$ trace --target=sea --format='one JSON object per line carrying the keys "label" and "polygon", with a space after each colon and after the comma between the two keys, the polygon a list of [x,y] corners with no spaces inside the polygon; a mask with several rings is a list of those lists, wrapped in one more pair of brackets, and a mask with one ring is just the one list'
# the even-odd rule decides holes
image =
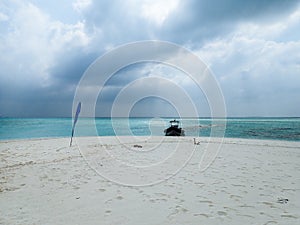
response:
{"label": "sea", "polygon": [[[164,135],[164,131],[169,125],[169,120],[177,119],[180,121],[180,125],[184,130],[186,136],[195,136],[210,137],[208,136],[231,138],[261,139],[270,140],[300,141],[300,118],[262,118],[257,118],[195,118],[79,118],[75,127],[75,136],[94,136],[96,131],[96,136],[112,136],[123,135],[127,136],[136,135],[134,136]],[[73,124],[72,118],[2,118],[0,120],[0,140],[25,139],[41,138],[64,137],[70,137]]]}

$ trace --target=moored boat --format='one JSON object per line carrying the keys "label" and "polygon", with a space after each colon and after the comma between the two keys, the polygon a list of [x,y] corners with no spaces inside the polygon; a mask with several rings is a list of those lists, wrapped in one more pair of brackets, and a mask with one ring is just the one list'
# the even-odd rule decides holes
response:
{"label": "moored boat", "polygon": [[170,127],[164,130],[165,134],[165,136],[185,136],[185,134],[183,129],[179,127],[179,121],[174,119],[170,121]]}

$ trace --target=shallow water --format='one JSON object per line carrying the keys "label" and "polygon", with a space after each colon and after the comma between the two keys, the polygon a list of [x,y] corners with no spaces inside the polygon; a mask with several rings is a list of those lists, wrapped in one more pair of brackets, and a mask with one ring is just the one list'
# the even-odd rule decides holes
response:
{"label": "shallow water", "polygon": [[[206,137],[211,135],[216,136],[222,136],[234,138],[267,139],[295,141],[300,141],[300,118],[239,118],[217,119],[213,120],[210,118],[185,118],[180,119],[181,125],[185,131],[186,136],[204,136]],[[135,135],[139,136],[152,135],[164,135],[164,129],[168,127],[170,118],[118,118],[114,119],[110,118],[96,118],[95,120],[86,118],[79,118],[76,128],[75,134],[79,136],[88,136],[95,135],[104,136],[127,135]],[[66,137],[70,136],[72,127],[72,118],[0,118],[0,139],[21,139],[34,138],[57,137]],[[93,122],[95,122],[96,129],[93,133]]]}

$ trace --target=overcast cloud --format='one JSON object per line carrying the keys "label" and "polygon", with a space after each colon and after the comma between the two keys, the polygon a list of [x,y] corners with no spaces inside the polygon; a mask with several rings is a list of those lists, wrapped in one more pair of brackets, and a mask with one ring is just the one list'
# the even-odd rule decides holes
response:
{"label": "overcast cloud", "polygon": [[[224,1],[212,0],[189,0],[185,1],[173,0],[161,1],[157,0],[127,1],[63,0],[58,2],[38,0],[1,0],[0,8],[0,116],[24,116],[28,117],[41,116],[71,116],[73,97],[78,83],[86,68],[98,57],[117,46],[131,42],[154,39],[173,42],[183,46],[195,53],[210,67],[222,89],[226,103],[228,116],[300,116],[300,2],[295,0],[255,0],[251,1],[229,0]],[[160,64],[133,65],[118,72],[108,83],[98,101],[97,116],[109,116],[112,103],[119,92],[126,85],[141,77],[160,76],[171,80],[187,91],[202,116],[209,116],[209,108],[204,95],[186,74]],[[139,116],[156,115],[165,116],[166,112],[174,113],[174,109],[164,100],[151,98],[142,100],[131,113]],[[165,103],[166,111],[161,112]],[[141,90],[137,89],[135,93],[138,95]],[[145,84],[144,88],[150,88]]]}

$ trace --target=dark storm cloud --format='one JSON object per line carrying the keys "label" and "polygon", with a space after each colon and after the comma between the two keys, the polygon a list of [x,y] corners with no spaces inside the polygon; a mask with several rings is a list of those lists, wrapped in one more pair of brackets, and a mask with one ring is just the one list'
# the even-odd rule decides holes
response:
{"label": "dark storm cloud", "polygon": [[56,85],[60,86],[61,85],[76,85],[79,81],[90,64],[96,59],[98,55],[95,53],[90,53],[86,54],[80,49],[73,50],[68,52],[64,52],[64,53],[57,57],[56,63],[53,67],[49,68],[49,72]]}
{"label": "dark storm cloud", "polygon": [[293,11],[299,3],[299,0],[257,0],[251,1],[229,0],[224,1],[214,0],[192,0],[180,1],[176,9],[170,13],[160,26],[150,22],[141,16],[141,4],[129,4],[128,2],[116,0],[117,1],[93,1],[91,5],[84,11],[82,15],[85,21],[86,29],[88,33],[98,32],[96,41],[103,46],[111,44],[115,46],[129,42],[147,39],[160,39],[178,43],[179,44],[201,45],[203,41],[225,35],[234,31],[237,25],[243,22],[261,23],[279,19]]}
{"label": "dark storm cloud", "polygon": [[[285,19],[290,17],[299,7],[299,1],[293,0],[255,0],[251,1],[231,0],[189,0],[179,1],[178,5],[163,17],[159,16],[159,8],[148,15],[148,8],[143,5],[155,4],[160,1],[123,1],[119,0],[111,1],[75,1],[79,4],[87,4],[83,7],[72,11],[72,3],[68,1],[63,1],[63,8],[68,10],[55,10],[58,4],[39,0],[26,1],[16,0],[0,2],[0,49],[2,54],[0,58],[0,114],[15,116],[70,116],[73,97],[76,87],[84,72],[95,59],[117,46],[122,44],[149,39],[158,39],[168,41],[187,46],[192,50],[198,51],[206,47],[208,56],[215,54],[210,63],[214,64],[215,71],[225,78],[221,83],[226,86],[227,90],[236,90],[234,85],[241,86],[244,91],[239,97],[239,103],[249,99],[255,103],[265,89],[261,84],[267,85],[271,81],[269,88],[272,94],[282,87],[283,82],[273,77],[286,76],[286,80],[292,80],[285,85],[286,97],[291,96],[295,99],[294,85],[298,79],[295,75],[299,69],[299,43],[299,31],[295,15],[295,21]],[[136,79],[147,76],[147,65],[136,65],[123,68],[108,80],[102,94],[102,98],[108,108],[122,87]],[[257,54],[268,45],[268,34],[264,34],[264,28],[284,20],[290,23],[279,26],[280,31],[286,35],[279,35],[278,40],[294,40],[293,44],[284,41],[277,45],[270,45],[274,52]],[[263,33],[258,41],[248,40],[257,35],[253,29],[249,35],[247,30],[238,30],[250,23],[256,25],[259,32]],[[137,56],[144,53],[135,48],[135,52],[124,52],[124,57]],[[228,38],[229,34],[237,35],[237,31],[245,42],[240,43],[234,39]],[[249,80],[245,81],[241,80],[244,75],[242,66],[249,70]],[[265,62],[259,67],[249,69],[255,62],[255,58]],[[289,59],[294,63],[279,65],[278,58]],[[265,70],[265,63],[279,66],[274,70]],[[226,53],[230,52],[231,56],[217,54],[222,45]],[[113,58],[107,63],[108,67],[116,63]],[[230,100],[234,101],[235,93],[227,95]],[[171,2],[165,1],[161,7],[166,7]],[[269,34],[278,33],[276,26]],[[214,43],[214,40],[220,41],[221,45]],[[287,102],[281,96],[281,102]],[[206,46],[207,42],[215,45]],[[298,111],[293,109],[293,115]],[[267,81],[261,82],[262,77]],[[236,49],[242,49],[239,53]],[[158,54],[164,54],[163,50]],[[235,111],[239,110],[237,105]],[[232,74],[233,78],[229,79]]]}
{"label": "dark storm cloud", "polygon": [[1,86],[0,97],[0,110],[2,116],[22,117],[38,117],[61,116],[69,116],[71,112],[72,101],[74,93],[74,91],[70,89],[54,86],[44,87],[34,86],[26,87],[20,86],[10,85],[6,87]]}
{"label": "dark storm cloud", "polygon": [[180,43],[188,43],[192,44],[194,42],[199,44],[202,40],[206,40],[210,38],[214,38],[232,32],[239,23],[244,22],[262,23],[268,21],[277,20],[291,12],[299,4],[299,0],[255,0],[251,1],[229,0],[225,1],[213,0],[189,0],[185,1],[181,1],[176,11],[173,12],[165,22],[162,32],[162,35]]}

